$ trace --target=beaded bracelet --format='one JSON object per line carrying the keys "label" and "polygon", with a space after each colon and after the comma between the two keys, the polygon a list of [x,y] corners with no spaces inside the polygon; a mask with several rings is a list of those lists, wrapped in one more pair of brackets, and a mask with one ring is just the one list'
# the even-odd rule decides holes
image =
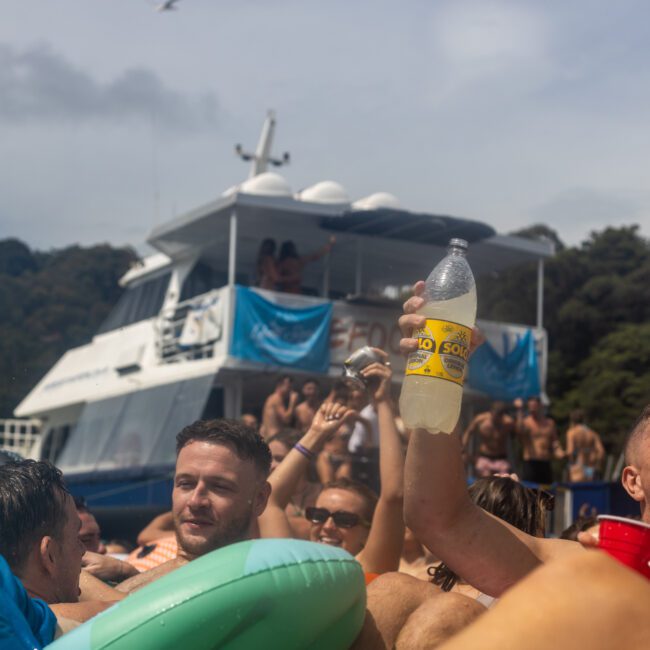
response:
{"label": "beaded bracelet", "polygon": [[300,453],[306,458],[311,461],[315,458],[315,453],[312,451],[308,449],[299,443],[294,444],[294,449]]}

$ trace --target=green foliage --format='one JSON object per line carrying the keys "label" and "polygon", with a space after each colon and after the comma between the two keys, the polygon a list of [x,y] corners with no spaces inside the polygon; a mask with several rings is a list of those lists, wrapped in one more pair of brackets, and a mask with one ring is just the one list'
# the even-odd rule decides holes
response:
{"label": "green foliage", "polygon": [[76,246],[46,253],[33,252],[23,243],[15,239],[0,240],[0,373],[3,379],[0,383],[0,417],[11,417],[14,408],[68,348],[88,343],[122,292],[116,282],[137,257],[131,249],[116,249],[106,245],[83,248]]}
{"label": "green foliage", "polygon": [[626,433],[647,403],[650,395],[650,323],[635,324],[629,323],[618,327],[615,331],[601,338],[594,346],[589,355],[578,367],[573,388],[556,400],[555,413],[560,417],[567,417],[570,410],[579,406],[588,412],[590,425],[603,433],[605,443],[612,448],[620,448]]}
{"label": "green foliage", "polygon": [[[637,226],[609,228],[593,233],[579,247],[565,248],[552,231],[541,225],[514,234],[531,237],[543,236],[555,241],[558,254],[545,264],[544,325],[549,335],[549,361],[547,391],[552,403],[552,413],[563,426],[571,409],[580,406],[587,410],[589,422],[602,434],[609,450],[617,452],[623,436],[650,397],[650,364],[650,331],[645,324],[650,318],[650,246],[639,234]],[[482,318],[535,325],[537,280],[535,264],[508,271],[495,278],[483,278],[478,283],[479,313]]]}

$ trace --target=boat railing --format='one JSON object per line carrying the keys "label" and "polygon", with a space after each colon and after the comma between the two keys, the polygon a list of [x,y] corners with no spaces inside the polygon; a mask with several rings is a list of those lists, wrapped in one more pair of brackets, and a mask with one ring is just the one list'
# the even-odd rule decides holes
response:
{"label": "boat railing", "polygon": [[[156,326],[156,350],[158,362],[162,364],[177,363],[210,358],[229,354],[229,330],[233,328],[236,306],[234,295],[225,286],[188,299],[161,313]],[[330,368],[340,368],[353,351],[364,345],[382,348],[388,353],[395,372],[403,372],[404,360],[399,348],[400,333],[397,321],[399,307],[393,304],[379,304],[366,302],[333,300],[330,334]],[[537,354],[540,385],[545,387],[547,362],[547,339],[545,330],[525,325],[481,320],[478,324],[497,354],[506,356],[531,329]],[[315,298],[267,291],[258,291],[264,298],[279,305],[294,307],[313,305]]]}
{"label": "boat railing", "polygon": [[156,352],[160,363],[170,363],[209,358],[214,355],[214,343],[221,338],[223,329],[223,309],[221,297],[221,289],[216,289],[178,303],[167,311],[163,311],[157,323]]}
{"label": "boat railing", "polygon": [[0,419],[0,449],[17,453],[24,457],[30,457],[33,447],[40,440],[41,430],[41,424],[40,420],[34,419]]}

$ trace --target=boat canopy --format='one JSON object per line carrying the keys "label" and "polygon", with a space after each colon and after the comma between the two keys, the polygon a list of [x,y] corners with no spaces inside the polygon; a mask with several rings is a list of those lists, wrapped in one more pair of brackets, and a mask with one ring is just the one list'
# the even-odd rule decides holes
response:
{"label": "boat canopy", "polygon": [[379,295],[385,286],[409,286],[414,279],[426,277],[435,264],[443,257],[449,238],[460,237],[470,242],[469,259],[476,277],[519,264],[551,256],[554,252],[552,243],[496,234],[493,228],[481,222],[449,216],[413,212],[397,208],[357,209],[350,203],[333,204],[307,201],[291,196],[262,196],[234,190],[220,198],[154,229],[147,241],[156,249],[177,262],[192,258],[200,259],[227,283],[254,284],[257,254],[263,238],[273,238],[278,244],[285,240],[293,241],[302,255],[310,254],[326,243],[331,235],[336,235],[336,243],[330,255],[320,263],[306,265],[302,284],[315,294],[336,298],[354,295]]}

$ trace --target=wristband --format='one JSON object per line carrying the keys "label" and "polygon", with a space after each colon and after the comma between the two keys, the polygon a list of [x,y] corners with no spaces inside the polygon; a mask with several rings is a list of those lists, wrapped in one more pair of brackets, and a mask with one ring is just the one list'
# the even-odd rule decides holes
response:
{"label": "wristband", "polygon": [[306,458],[311,461],[315,458],[315,453],[312,451],[308,449],[299,443],[294,444],[294,449],[300,453]]}

